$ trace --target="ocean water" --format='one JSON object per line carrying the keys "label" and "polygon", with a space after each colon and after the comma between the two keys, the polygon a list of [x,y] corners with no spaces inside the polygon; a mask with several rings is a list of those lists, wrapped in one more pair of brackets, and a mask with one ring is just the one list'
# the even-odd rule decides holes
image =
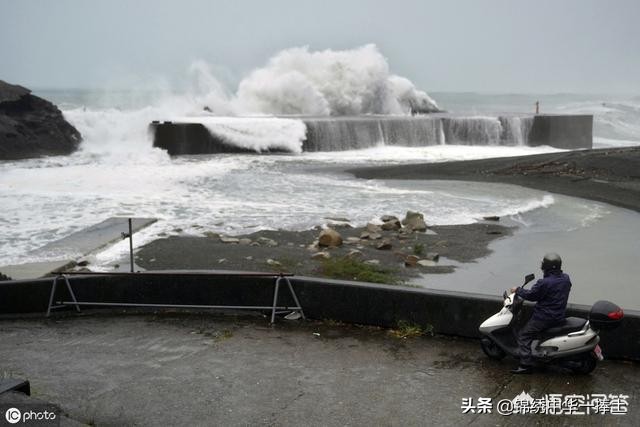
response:
{"label": "ocean water", "polygon": [[[471,223],[487,215],[518,216],[541,209],[553,209],[555,196],[538,191],[484,184],[472,188],[464,183],[429,184],[407,188],[392,182],[358,180],[340,171],[353,166],[447,161],[540,153],[557,150],[550,147],[502,146],[495,144],[472,146],[441,145],[426,147],[390,147],[380,141],[376,147],[352,151],[263,155],[224,155],[169,157],[164,151],[153,148],[146,126],[151,120],[183,117],[202,107],[202,99],[160,90],[138,91],[35,90],[36,94],[57,103],[66,117],[82,134],[84,139],[79,151],[69,156],[0,162],[0,265],[39,261],[28,254],[31,250],[112,216],[157,217],[159,222],[135,236],[136,248],[157,237],[159,233],[201,235],[208,231],[230,234],[242,234],[264,229],[305,229],[325,223],[328,217],[347,217],[355,225],[361,225],[384,214],[403,215],[408,209],[424,212],[429,224],[456,224]],[[640,98],[600,95],[500,95],[465,93],[431,93],[432,98],[445,110],[481,116],[504,112],[531,112],[537,99],[543,112],[595,114],[595,146],[623,146],[640,144]],[[266,126],[241,128],[240,133],[246,146],[260,147],[266,137],[286,133],[294,141],[305,136],[298,120],[278,123],[263,116],[258,117]],[[584,219],[606,215],[595,204],[580,204],[563,223],[567,229],[590,226]],[[127,246],[120,244],[92,256],[97,267],[106,266],[123,256]],[[237,135],[239,129],[229,124],[233,119],[214,118],[215,125]]]}

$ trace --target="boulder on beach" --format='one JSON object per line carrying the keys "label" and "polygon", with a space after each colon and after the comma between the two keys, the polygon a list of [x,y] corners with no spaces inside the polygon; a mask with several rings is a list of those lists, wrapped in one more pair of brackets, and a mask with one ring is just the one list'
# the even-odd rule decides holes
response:
{"label": "boulder on beach", "polygon": [[418,212],[407,211],[405,218],[402,220],[402,224],[407,227],[415,231],[426,231],[427,227],[423,214]]}
{"label": "boulder on beach", "polygon": [[382,230],[380,225],[372,223],[367,223],[366,228],[367,231],[371,233],[377,233],[381,231]]}
{"label": "boulder on beach", "polygon": [[74,127],[65,120],[60,110],[52,103],[39,97],[32,95],[30,90],[21,86],[10,84],[0,80],[0,160],[11,160],[36,157],[46,155],[63,155],[70,154],[78,148],[81,140],[81,135]]}
{"label": "boulder on beach", "polygon": [[384,221],[381,227],[383,229],[381,230],[391,231],[398,230],[402,228],[402,226],[398,218],[393,217],[387,221]]}
{"label": "boulder on beach", "polygon": [[410,267],[415,267],[420,259],[417,256],[413,255],[407,255],[404,261],[405,266]]}
{"label": "boulder on beach", "polygon": [[318,241],[319,246],[330,247],[334,247],[341,246],[343,242],[341,235],[336,231],[330,228],[326,228],[320,232],[319,236]]}
{"label": "boulder on beach", "polygon": [[383,240],[374,247],[379,250],[388,250],[392,249],[392,244],[390,240],[386,239],[384,240]]}

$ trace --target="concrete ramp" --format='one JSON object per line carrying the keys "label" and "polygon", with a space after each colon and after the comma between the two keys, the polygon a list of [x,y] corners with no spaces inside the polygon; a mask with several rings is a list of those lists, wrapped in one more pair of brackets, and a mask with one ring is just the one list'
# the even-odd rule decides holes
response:
{"label": "concrete ramp", "polygon": [[[113,217],[48,244],[29,253],[29,258],[58,259],[54,261],[37,262],[15,265],[0,266],[0,274],[14,280],[18,280],[38,278],[72,267],[78,259],[116,242],[122,240],[122,233],[128,233],[128,218]],[[132,218],[132,229],[134,233],[156,222],[156,218]]]}

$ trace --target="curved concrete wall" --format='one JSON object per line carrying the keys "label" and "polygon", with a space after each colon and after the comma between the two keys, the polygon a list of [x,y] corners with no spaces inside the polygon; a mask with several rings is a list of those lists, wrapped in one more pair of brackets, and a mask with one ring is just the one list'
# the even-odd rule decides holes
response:
{"label": "curved concrete wall", "polygon": [[150,125],[149,130],[153,136],[153,146],[164,149],[171,155],[207,154],[230,153],[248,153],[253,151],[230,145],[220,138],[210,133],[202,124],[196,123],[185,123],[175,124],[170,122],[158,123],[155,122]]}
{"label": "curved concrete wall", "polygon": [[[307,317],[314,319],[331,319],[344,322],[389,327],[397,326],[398,321],[403,320],[426,326],[431,325],[436,333],[477,338],[479,324],[501,308],[501,298],[472,294],[310,278],[294,276],[291,280]],[[274,278],[240,277],[219,272],[214,275],[195,275],[185,272],[164,273],[160,275],[141,273],[125,276],[76,276],[69,279],[79,301],[184,304],[272,305]],[[45,313],[52,284],[51,278],[27,281],[12,281],[0,282],[0,314],[33,313]],[[601,335],[601,344],[606,357],[640,360],[640,312],[626,312],[620,327],[612,331],[604,331]],[[589,307],[572,304],[567,311],[569,316],[588,317]],[[59,282],[55,300],[69,299],[65,287]],[[281,292],[280,304],[293,305],[287,292]]]}

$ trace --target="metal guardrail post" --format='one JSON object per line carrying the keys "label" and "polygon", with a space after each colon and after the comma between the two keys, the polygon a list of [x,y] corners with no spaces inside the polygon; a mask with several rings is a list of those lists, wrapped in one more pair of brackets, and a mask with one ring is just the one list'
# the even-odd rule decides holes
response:
{"label": "metal guardrail post", "polygon": [[305,315],[302,307],[299,301],[291,283],[288,277],[282,276],[280,278],[284,279],[286,282],[294,301],[295,305],[299,307],[299,311],[302,317],[302,318],[306,320],[306,316]]}
{"label": "metal guardrail post", "polygon": [[291,308],[295,311],[299,311],[303,319],[306,319],[304,312],[295,292],[292,285],[287,277],[281,274],[275,279],[274,290],[274,294],[272,311],[271,316],[271,324],[275,323],[276,308],[277,304],[280,284],[281,279],[285,281],[293,299],[295,304],[295,308]]}
{"label": "metal guardrail post", "polygon": [[128,233],[126,233],[122,232],[121,234],[123,239],[129,239],[129,244],[130,266],[130,272],[133,273],[134,271],[134,267],[133,246],[132,237],[133,233],[132,228],[132,218],[128,218]]}
{"label": "metal guardrail post", "polygon": [[272,310],[271,319],[270,323],[272,324],[275,323],[275,319],[276,309],[278,297],[279,287],[279,283],[282,277],[280,276],[276,278],[274,286],[274,293]]}
{"label": "metal guardrail post", "polygon": [[[52,309],[55,309],[65,307],[68,305],[74,305],[77,312],[80,312],[79,302],[77,300],[74,292],[73,291],[67,276],[63,274],[59,274],[54,277],[51,290],[49,301],[46,313],[46,317],[49,317]],[[53,301],[57,287],[57,283],[60,278],[64,279],[66,286],[72,300],[73,301],[68,304],[53,305]]]}

